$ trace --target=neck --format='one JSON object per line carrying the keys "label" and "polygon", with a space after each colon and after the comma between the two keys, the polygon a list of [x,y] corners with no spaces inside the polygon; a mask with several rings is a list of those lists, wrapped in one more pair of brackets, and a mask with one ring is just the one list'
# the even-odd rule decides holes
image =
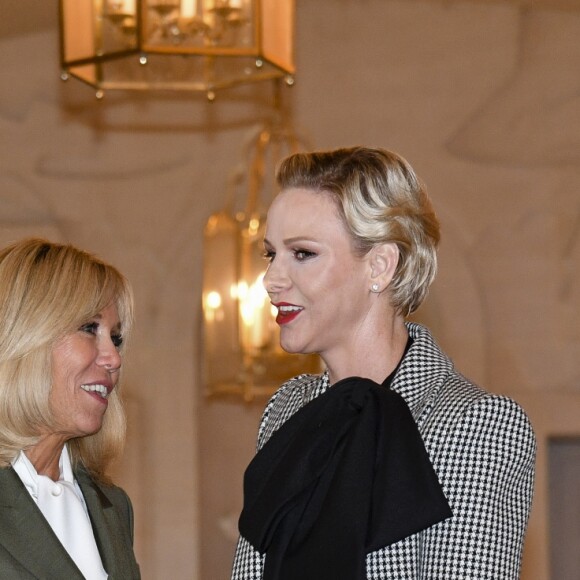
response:
{"label": "neck", "polygon": [[395,315],[379,328],[373,329],[371,333],[359,337],[352,343],[344,347],[341,352],[337,352],[327,356],[321,355],[329,372],[330,383],[333,384],[347,377],[356,376],[370,379],[380,384],[396,367],[402,358],[408,339],[408,333],[402,316]]}
{"label": "neck", "polygon": [[25,450],[25,453],[39,475],[44,475],[49,477],[55,481],[59,479],[60,475],[59,460],[66,440],[56,434],[50,434],[52,435],[42,436],[38,443],[32,447]]}

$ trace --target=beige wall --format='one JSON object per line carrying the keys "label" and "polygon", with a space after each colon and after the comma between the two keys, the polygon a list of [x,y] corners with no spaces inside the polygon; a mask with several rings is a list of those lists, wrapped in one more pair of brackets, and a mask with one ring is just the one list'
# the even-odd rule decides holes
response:
{"label": "beige wall", "polygon": [[[538,486],[526,554],[525,579],[548,580],[546,439],[551,435],[580,433],[580,42],[580,10],[521,9],[510,3],[398,0],[298,0],[298,84],[285,95],[299,129],[319,148],[361,143],[395,149],[409,159],[428,185],[444,226],[440,276],[419,318],[428,323],[463,372],[490,389],[512,395],[528,409],[540,437]],[[0,243],[28,234],[69,241],[93,251],[120,267],[135,284],[138,324],[126,365],[125,384],[131,425],[125,462],[119,466],[117,479],[133,496],[137,518],[137,549],[145,579],[227,579],[234,545],[236,519],[241,506],[241,476],[254,447],[256,429],[263,401],[247,406],[233,401],[205,400],[199,373],[199,313],[202,228],[207,217],[224,203],[226,177],[240,158],[242,145],[259,121],[269,115],[270,89],[263,86],[240,92],[251,100],[222,96],[212,106],[199,97],[174,99],[110,94],[97,103],[88,87],[58,80],[56,29],[39,26],[40,32],[0,37]]]}

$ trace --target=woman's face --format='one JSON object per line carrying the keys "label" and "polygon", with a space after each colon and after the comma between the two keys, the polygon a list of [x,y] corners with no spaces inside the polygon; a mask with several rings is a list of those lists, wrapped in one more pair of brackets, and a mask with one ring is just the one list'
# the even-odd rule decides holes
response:
{"label": "woman's face", "polygon": [[74,437],[90,435],[99,431],[108,405],[107,398],[117,383],[121,364],[119,350],[122,340],[120,333],[120,323],[116,306],[110,305],[84,324],[76,331],[61,338],[55,345],[52,352],[53,381],[50,396],[50,404],[56,423],[54,431],[68,439]]}
{"label": "woman's face", "polygon": [[365,331],[370,305],[370,268],[368,258],[356,256],[353,251],[351,238],[338,214],[336,206],[329,194],[319,193],[304,189],[286,189],[275,198],[268,213],[265,241],[266,254],[270,260],[264,283],[272,302],[278,309],[277,321],[281,329],[281,345],[286,351],[296,353],[319,353],[326,361],[335,353],[340,357]]}

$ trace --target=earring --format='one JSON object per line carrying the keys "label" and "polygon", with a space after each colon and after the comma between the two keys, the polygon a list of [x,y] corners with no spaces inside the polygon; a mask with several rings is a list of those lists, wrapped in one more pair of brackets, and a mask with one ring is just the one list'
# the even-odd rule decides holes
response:
{"label": "earring", "polygon": [[377,292],[379,291],[379,284],[375,283],[373,283],[371,287],[371,291],[376,293]]}

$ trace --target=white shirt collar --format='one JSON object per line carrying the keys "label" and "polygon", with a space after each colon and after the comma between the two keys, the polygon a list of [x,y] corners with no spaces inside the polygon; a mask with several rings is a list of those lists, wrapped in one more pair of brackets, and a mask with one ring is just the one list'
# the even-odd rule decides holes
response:
{"label": "white shirt collar", "polygon": [[[38,474],[35,468],[23,451],[20,452],[12,462],[12,466],[29,492],[32,497],[36,500],[38,499]],[[64,445],[59,461],[59,481],[65,481],[71,483],[75,483],[70,459],[67,447],[67,445]]]}

